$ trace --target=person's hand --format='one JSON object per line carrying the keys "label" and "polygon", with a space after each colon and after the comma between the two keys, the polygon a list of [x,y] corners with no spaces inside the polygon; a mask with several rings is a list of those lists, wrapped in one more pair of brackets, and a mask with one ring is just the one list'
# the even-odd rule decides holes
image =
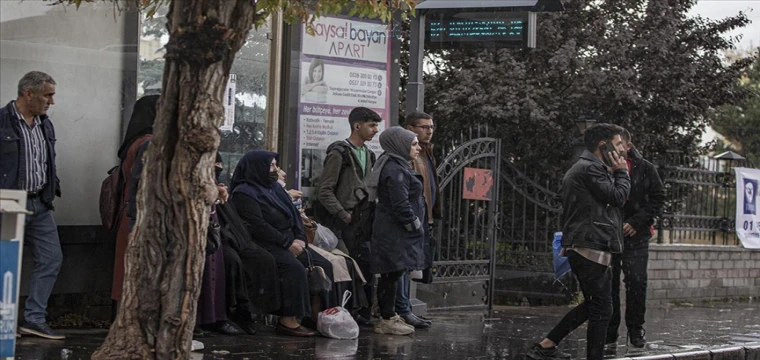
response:
{"label": "person's hand", "polygon": [[636,234],[636,230],[628,223],[624,223],[623,228],[624,235],[627,237],[631,237],[635,235]]}
{"label": "person's hand", "polygon": [[347,224],[351,224],[352,220],[352,218],[350,214],[348,215],[344,218],[342,220]]}
{"label": "person's hand", "polygon": [[292,198],[295,200],[295,199],[299,199],[303,197],[303,193],[301,191],[293,189],[289,189],[291,190],[287,190],[287,192],[290,196]]}
{"label": "person's hand", "polygon": [[628,170],[628,166],[626,161],[625,160],[625,159],[616,152],[608,152],[609,156],[612,162],[612,166],[611,167],[612,171],[621,170]]}
{"label": "person's hand", "polygon": [[218,199],[222,204],[227,202],[229,195],[227,187],[225,184],[219,184],[217,185],[218,195]]}
{"label": "person's hand", "polygon": [[306,249],[306,244],[304,241],[300,240],[294,240],[294,241],[289,248],[289,250],[293,255],[297,257],[298,256]]}

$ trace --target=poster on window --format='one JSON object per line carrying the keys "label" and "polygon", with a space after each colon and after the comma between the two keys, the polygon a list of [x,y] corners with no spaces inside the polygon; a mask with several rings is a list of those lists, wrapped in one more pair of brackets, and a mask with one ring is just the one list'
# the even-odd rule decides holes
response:
{"label": "poster on window", "polygon": [[222,131],[232,131],[234,126],[235,116],[236,88],[236,74],[230,74],[229,76],[227,85],[225,89],[224,100],[224,120],[223,124],[220,129]]}
{"label": "poster on window", "polygon": [[736,233],[742,244],[745,248],[754,249],[760,249],[760,210],[758,207],[758,186],[760,183],[760,169],[742,168],[735,168],[736,176]]}
{"label": "poster on window", "polygon": [[[390,101],[391,41],[389,37],[389,26],[378,21],[343,17],[320,17],[313,22],[314,35],[310,35],[302,24],[302,36],[300,62],[298,116],[298,180],[299,189],[304,192],[304,200],[309,203],[321,175],[327,147],[332,143],[348,138],[351,132],[348,120],[349,113],[356,107],[367,107],[378,113],[383,119],[378,129],[382,132],[390,119]],[[367,145],[371,150],[380,154],[379,134]]]}

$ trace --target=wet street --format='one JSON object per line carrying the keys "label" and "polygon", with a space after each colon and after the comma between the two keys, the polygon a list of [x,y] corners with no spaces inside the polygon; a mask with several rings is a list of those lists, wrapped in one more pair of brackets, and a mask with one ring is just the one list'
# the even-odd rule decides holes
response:
{"label": "wet street", "polygon": [[[435,324],[430,330],[418,330],[414,336],[400,337],[374,334],[371,328],[363,328],[358,340],[335,340],[323,338],[304,339],[274,336],[274,329],[261,324],[258,335],[234,337],[214,336],[199,338],[205,345],[205,350],[193,353],[192,359],[383,359],[523,359],[525,350],[534,342],[538,341],[567,311],[568,307],[501,307],[491,313],[483,312],[442,312],[430,314]],[[712,349],[740,345],[754,346],[760,354],[760,304],[747,302],[689,306],[669,306],[650,309],[647,315],[647,337],[649,344],[645,351],[629,352],[626,346],[618,347],[618,358]],[[68,337],[67,341],[55,342],[28,337],[20,338],[17,349],[17,359],[87,359],[104,338],[105,331],[64,330]],[[562,350],[569,352],[577,359],[585,359],[585,327],[573,333],[560,346]],[[620,344],[624,344],[626,331],[622,330]]]}

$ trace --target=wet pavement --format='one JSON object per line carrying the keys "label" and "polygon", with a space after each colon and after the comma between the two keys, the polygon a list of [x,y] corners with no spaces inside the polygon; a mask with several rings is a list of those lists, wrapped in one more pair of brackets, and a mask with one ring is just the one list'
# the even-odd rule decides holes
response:
{"label": "wet pavement", "polygon": [[[223,359],[467,359],[524,359],[525,350],[533,343],[541,339],[570,307],[501,307],[491,312],[440,312],[429,314],[435,323],[431,329],[418,331],[412,336],[403,337],[374,334],[371,328],[363,328],[357,340],[337,340],[322,338],[301,339],[274,335],[274,329],[261,324],[258,335],[233,337],[213,336],[197,338],[205,344],[205,350],[193,353],[192,360]],[[689,306],[667,306],[648,310],[646,327],[649,346],[642,352],[629,352],[625,344],[625,331],[622,329],[618,357],[629,357],[683,352],[751,344],[760,345],[760,304],[744,302]],[[19,338],[16,358],[25,360],[38,359],[87,359],[105,337],[104,330],[69,330],[64,332],[69,338],[64,341],[51,341],[28,337]],[[576,360],[585,358],[585,327],[575,331],[559,346],[563,351],[570,352]]]}

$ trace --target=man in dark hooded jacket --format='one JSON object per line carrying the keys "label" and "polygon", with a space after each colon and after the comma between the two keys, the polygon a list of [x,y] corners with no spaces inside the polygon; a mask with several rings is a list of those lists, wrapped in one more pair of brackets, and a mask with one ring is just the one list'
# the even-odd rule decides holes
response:
{"label": "man in dark hooded jacket", "polygon": [[[317,213],[318,221],[333,231],[340,241],[339,249],[348,252],[357,262],[365,278],[370,280],[369,258],[373,207],[369,201],[366,181],[370,178],[375,161],[375,155],[366,145],[378,132],[378,126],[382,119],[375,111],[364,107],[357,107],[350,112],[348,120],[352,131],[350,137],[332,144],[328,147],[322,175],[317,190],[317,199],[323,211]],[[371,318],[371,306],[362,309],[357,319],[361,323],[368,323]],[[368,283],[365,287],[367,299],[371,299],[372,285]]]}
{"label": "man in dark hooded jacket", "polygon": [[654,165],[643,158],[633,144],[630,132],[623,128],[622,137],[627,149],[626,157],[631,179],[631,191],[623,210],[623,219],[624,246],[621,254],[613,254],[611,266],[612,274],[612,291],[613,313],[608,326],[605,353],[612,355],[616,354],[621,318],[620,283],[622,270],[626,287],[626,302],[625,321],[630,342],[633,347],[642,348],[646,343],[644,326],[646,307],[647,273],[649,242],[653,235],[653,220],[660,215],[666,195],[664,186]]}

